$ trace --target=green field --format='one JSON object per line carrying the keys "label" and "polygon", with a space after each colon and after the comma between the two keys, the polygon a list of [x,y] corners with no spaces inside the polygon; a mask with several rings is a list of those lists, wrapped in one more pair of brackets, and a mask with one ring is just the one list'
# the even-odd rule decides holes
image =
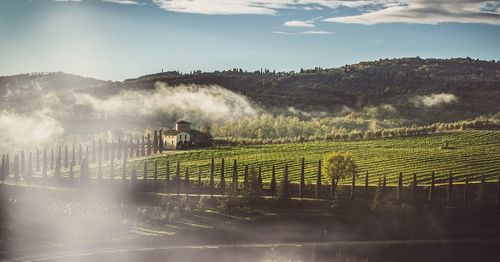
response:
{"label": "green field", "polygon": [[[264,182],[269,181],[271,176],[272,165],[276,165],[277,179],[282,176],[285,162],[289,163],[289,172],[292,182],[298,182],[301,158],[305,158],[305,171],[306,183],[316,183],[317,163],[329,151],[350,152],[355,158],[359,167],[359,172],[362,178],[368,171],[370,178],[370,184],[376,184],[379,176],[387,175],[388,184],[395,184],[399,172],[403,172],[405,183],[410,181],[412,174],[416,173],[419,181],[424,184],[429,182],[431,172],[435,170],[437,183],[444,182],[451,170],[458,182],[467,176],[477,181],[481,175],[485,175],[488,180],[494,180],[500,173],[500,131],[464,131],[458,132],[415,137],[343,142],[338,141],[295,143],[285,144],[232,147],[170,152],[146,158],[128,160],[136,165],[139,177],[142,177],[142,164],[144,160],[148,161],[148,176],[153,177],[154,159],[158,160],[159,177],[165,177],[166,160],[170,161],[171,175],[175,174],[176,163],[180,160],[182,176],[184,176],[186,164],[189,168],[191,179],[196,179],[200,167],[204,181],[208,179],[210,167],[211,158],[215,158],[216,168],[216,181],[219,176],[221,159],[225,159],[225,172],[226,180],[231,181],[234,158],[238,161],[240,181],[243,179],[243,168],[245,164],[261,166]],[[115,165],[115,177],[121,177],[121,162],[117,161]],[[450,149],[442,149],[445,139],[450,141]],[[104,167],[105,176],[110,167]]]}

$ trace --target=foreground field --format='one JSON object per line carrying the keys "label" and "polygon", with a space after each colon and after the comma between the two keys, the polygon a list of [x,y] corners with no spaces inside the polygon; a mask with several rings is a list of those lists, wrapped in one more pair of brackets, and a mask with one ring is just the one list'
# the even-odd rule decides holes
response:
{"label": "foreground field", "polygon": [[[305,173],[306,183],[316,183],[317,163],[326,153],[332,151],[351,152],[357,161],[362,178],[368,171],[371,184],[377,183],[379,176],[386,175],[388,184],[395,184],[399,172],[403,172],[405,183],[410,181],[412,173],[416,173],[420,182],[425,184],[429,182],[431,172],[436,171],[436,182],[444,182],[451,170],[458,184],[465,176],[477,181],[482,174],[489,180],[494,180],[500,173],[500,131],[464,131],[459,132],[416,137],[341,142],[337,141],[300,143],[219,148],[195,150],[180,152],[172,152],[148,158],[149,176],[153,176],[154,164],[153,160],[158,160],[158,165],[160,177],[165,177],[166,160],[170,161],[171,174],[175,174],[176,164],[180,160],[182,173],[184,177],[185,167],[189,167],[191,179],[195,180],[201,167],[202,179],[208,179],[211,159],[214,158],[216,163],[216,181],[220,174],[221,159],[225,158],[225,173],[227,178],[231,178],[233,167],[233,160],[238,160],[239,179],[243,179],[243,169],[245,164],[261,166],[264,183],[271,179],[272,166],[276,164],[276,172],[278,180],[282,175],[284,164],[288,161],[291,180],[297,182],[299,178],[301,158],[305,158]],[[144,158],[133,160],[141,177]],[[121,165],[117,163],[114,171],[120,174]],[[449,149],[441,148],[447,139],[449,143]],[[328,182],[323,177],[324,183]]]}

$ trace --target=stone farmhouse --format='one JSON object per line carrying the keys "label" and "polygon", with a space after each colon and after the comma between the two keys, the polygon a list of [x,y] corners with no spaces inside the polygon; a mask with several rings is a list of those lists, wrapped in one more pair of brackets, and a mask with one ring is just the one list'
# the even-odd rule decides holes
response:
{"label": "stone farmhouse", "polygon": [[191,123],[184,121],[178,121],[175,126],[175,129],[170,129],[163,132],[164,149],[170,150],[194,148],[207,147],[212,145],[212,139],[210,134],[199,131],[191,128]]}

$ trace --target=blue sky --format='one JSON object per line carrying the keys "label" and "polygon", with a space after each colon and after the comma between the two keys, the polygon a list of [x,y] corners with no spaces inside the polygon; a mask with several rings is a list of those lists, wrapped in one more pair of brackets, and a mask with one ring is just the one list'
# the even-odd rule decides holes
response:
{"label": "blue sky", "polygon": [[490,60],[500,60],[500,1],[457,0],[453,1],[429,0],[373,0],[353,1],[319,0],[110,0],[53,1],[49,0],[1,0],[0,5],[0,76],[29,72],[62,71],[101,79],[118,80],[158,72],[162,69],[186,72],[193,70],[208,71],[241,68],[251,71],[263,68],[280,71],[298,70],[302,68],[329,67],[375,59],[413,56],[446,58],[455,57],[469,57]]}

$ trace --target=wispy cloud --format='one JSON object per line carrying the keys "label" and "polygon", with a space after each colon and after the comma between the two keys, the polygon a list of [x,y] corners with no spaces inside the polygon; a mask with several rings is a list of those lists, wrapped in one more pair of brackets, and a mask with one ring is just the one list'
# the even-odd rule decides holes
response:
{"label": "wispy cloud", "polygon": [[312,22],[306,21],[293,20],[291,21],[285,21],[287,22],[283,23],[283,26],[290,27],[309,27],[307,28],[315,27],[315,26]]}
{"label": "wispy cloud", "polygon": [[333,34],[333,32],[327,31],[314,31],[310,30],[310,31],[289,32],[281,31],[275,31],[271,32],[274,34],[289,35],[326,35]]}
{"label": "wispy cloud", "polygon": [[471,0],[438,1],[434,0],[418,0],[414,1],[400,1],[396,3],[385,4],[380,10],[370,11],[358,15],[327,18],[323,21],[331,22],[370,25],[386,23],[401,23],[424,24],[457,23],[474,23],[483,24],[500,25],[500,19],[499,2]]}
{"label": "wispy cloud", "polygon": [[107,2],[119,4],[132,5],[144,5],[145,3],[134,0],[102,0],[103,2]]}
{"label": "wispy cloud", "polygon": [[[456,0],[452,1],[438,0],[314,0],[219,0],[215,1],[203,0],[152,0],[156,5],[165,10],[175,12],[215,15],[235,15],[244,14],[267,15],[277,15],[280,10],[299,8],[306,10],[329,9],[333,10],[342,7],[358,10],[361,14],[356,15],[333,17],[324,19],[324,21],[340,23],[349,23],[369,25],[384,23],[407,23],[428,24],[451,23],[476,23],[500,25],[500,5],[499,1],[483,0]],[[313,23],[305,21],[295,20],[285,22],[284,26],[301,27],[314,27]]]}

